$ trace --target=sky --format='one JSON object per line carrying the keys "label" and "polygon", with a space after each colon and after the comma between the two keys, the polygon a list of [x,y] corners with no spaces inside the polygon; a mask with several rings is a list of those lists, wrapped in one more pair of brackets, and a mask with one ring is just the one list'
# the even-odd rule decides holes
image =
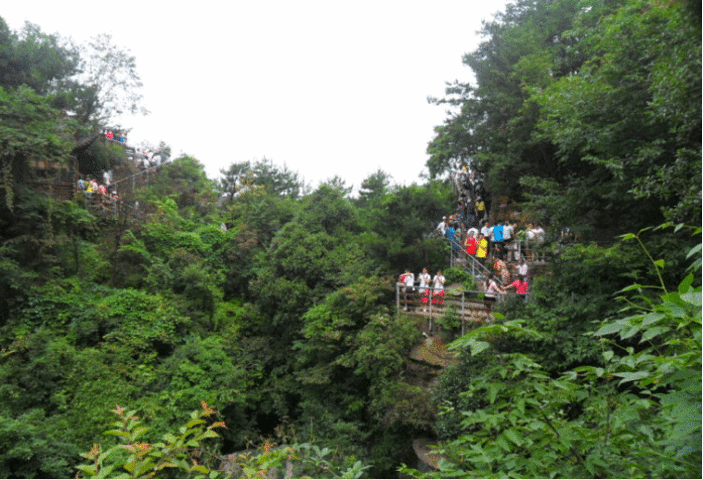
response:
{"label": "sky", "polygon": [[88,1],[25,0],[4,3],[0,15],[15,32],[28,21],[39,26],[44,33],[56,33],[80,44],[101,33],[112,34],[113,43],[135,56],[142,86],[143,104],[151,114],[121,119],[121,123],[131,129],[128,139],[130,145],[167,143],[175,156],[185,153],[204,163],[208,178],[216,178],[233,163],[266,158],[297,173],[311,188],[337,175],[357,189],[363,180],[380,169],[390,175],[394,184],[424,183],[420,175],[426,173],[427,145],[447,116],[446,107],[428,104],[427,96],[442,97],[447,81],[471,81],[472,71],[462,64],[462,54],[473,51],[479,44],[481,23],[505,8],[506,0],[430,0],[407,1],[275,0],[168,2],[161,0],[124,1],[103,3]]}

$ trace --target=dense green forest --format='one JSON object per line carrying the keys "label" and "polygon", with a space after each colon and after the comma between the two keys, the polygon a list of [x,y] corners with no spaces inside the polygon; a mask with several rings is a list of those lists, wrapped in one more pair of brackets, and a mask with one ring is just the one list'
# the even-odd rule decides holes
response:
{"label": "dense green forest", "polygon": [[[355,192],[338,176],[312,188],[289,169],[266,159],[232,163],[217,180],[208,178],[196,155],[170,158],[152,172],[147,183],[120,194],[132,210],[124,215],[98,208],[83,192],[63,201],[35,186],[110,171],[137,176],[141,170],[124,148],[94,135],[105,130],[127,131],[114,123],[119,113],[143,111],[135,61],[103,36],[81,46],[29,24],[14,33],[0,17],[0,475],[5,478],[260,476],[360,477],[701,478],[701,3],[693,0],[516,0],[482,26],[483,43],[462,58],[475,80],[448,84],[445,97],[429,100],[448,109],[428,148],[427,176],[423,184],[395,185],[390,172],[380,170],[367,177]],[[427,235],[457,204],[448,174],[470,162],[486,174],[493,222],[498,220],[498,199],[505,196],[524,221],[541,222],[548,228],[542,253],[550,262],[532,286],[528,302],[512,298],[499,304],[494,320],[462,336],[452,331],[454,360],[428,389],[408,382],[408,351],[423,340],[419,320],[396,313],[395,283],[401,270],[448,269],[450,247],[445,240]],[[411,439],[433,437],[442,458],[436,471],[419,471]],[[248,453],[223,466],[222,456],[248,449]],[[564,242],[560,233],[567,226],[576,238]]]}

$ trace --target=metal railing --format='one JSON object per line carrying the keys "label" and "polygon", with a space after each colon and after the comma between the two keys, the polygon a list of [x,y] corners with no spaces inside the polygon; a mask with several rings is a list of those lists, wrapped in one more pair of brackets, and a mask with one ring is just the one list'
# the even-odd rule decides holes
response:
{"label": "metal railing", "polygon": [[[123,190],[125,189],[133,192],[137,186],[149,185],[151,176],[162,166],[157,164],[157,166],[151,167],[116,181],[113,183],[114,187],[120,194],[124,196]],[[121,183],[122,185],[118,188]]]}
{"label": "metal railing", "polygon": [[473,278],[482,281],[486,279],[491,272],[491,270],[478,260],[475,255],[466,254],[466,249],[458,248],[448,239],[446,240],[450,242],[451,253],[450,254],[450,267],[453,268],[459,266],[463,266],[467,272],[471,274]]}
{"label": "metal railing", "polygon": [[86,197],[86,205],[90,210],[114,214],[114,216],[118,216],[133,215],[136,211],[136,207],[118,197],[114,197],[108,194],[103,194],[95,192],[82,192]]}
{"label": "metal railing", "polygon": [[438,318],[444,317],[450,311],[461,318],[461,336],[465,335],[468,323],[484,323],[492,320],[493,304],[517,295],[514,293],[496,294],[494,301],[485,296],[484,291],[472,290],[466,290],[459,293],[450,293],[446,290],[429,288],[421,289],[414,285],[412,292],[405,292],[405,286],[396,284],[396,306],[397,316],[402,313],[428,317],[428,331],[432,331],[434,322],[435,324]]}
{"label": "metal railing", "polygon": [[135,191],[137,187],[149,185],[151,178],[162,165],[158,165],[117,180],[110,186],[120,195],[116,196],[109,194],[101,194],[97,192],[81,192],[86,196],[87,202],[87,206],[91,209],[107,213],[112,212],[115,216],[136,215],[138,211],[138,204],[125,201],[124,197]]}

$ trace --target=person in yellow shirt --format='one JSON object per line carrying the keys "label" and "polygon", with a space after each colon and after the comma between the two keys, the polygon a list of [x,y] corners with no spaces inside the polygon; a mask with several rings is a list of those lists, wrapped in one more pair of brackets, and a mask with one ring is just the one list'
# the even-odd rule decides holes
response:
{"label": "person in yellow shirt", "polygon": [[88,179],[85,183],[85,194],[88,199],[91,199],[93,195],[93,185],[89,175]]}
{"label": "person in yellow shirt", "polygon": [[476,203],[475,201],[475,206],[477,217],[477,221],[479,225],[484,220],[486,211],[485,210],[485,203],[481,197],[478,197]]}
{"label": "person in yellow shirt", "polygon": [[478,245],[476,256],[482,264],[487,257],[488,251],[488,242],[483,234],[479,234]]}

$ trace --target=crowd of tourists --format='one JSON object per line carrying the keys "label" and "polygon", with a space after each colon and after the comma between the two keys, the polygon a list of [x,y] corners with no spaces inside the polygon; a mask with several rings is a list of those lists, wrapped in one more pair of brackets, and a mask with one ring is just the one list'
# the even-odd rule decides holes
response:
{"label": "crowd of tourists", "polygon": [[98,183],[92,175],[87,175],[86,180],[81,177],[77,180],[77,191],[82,192],[90,201],[94,195],[98,195],[102,196],[101,198],[113,201],[119,200],[116,190],[110,190],[104,183]]}
{"label": "crowd of tourists", "polygon": [[446,280],[440,269],[434,276],[431,276],[425,267],[418,276],[418,287],[415,286],[415,275],[408,269],[400,275],[398,283],[401,288],[405,305],[403,311],[408,311],[408,303],[418,293],[420,297],[420,306],[423,312],[427,312],[427,308],[430,302],[434,305],[442,305],[444,296],[444,285]]}
{"label": "crowd of tourists", "polygon": [[543,242],[545,232],[540,224],[535,227],[531,224],[526,224],[523,228],[519,228],[518,224],[507,221],[498,222],[493,225],[486,219],[481,226],[475,222],[466,221],[453,215],[448,218],[444,217],[435,229],[436,233],[450,241],[455,258],[465,253],[474,257],[483,264],[499,255],[510,261],[516,261],[525,256],[529,258],[533,256],[533,247]]}
{"label": "crowd of tourists", "polygon": [[[490,306],[503,294],[514,293],[524,298],[528,293],[530,280],[528,262],[536,258],[535,247],[544,241],[545,231],[540,224],[535,226],[529,223],[522,226],[507,219],[497,221],[492,224],[488,217],[490,206],[484,199],[488,200],[485,189],[484,175],[475,170],[470,165],[452,173],[453,186],[458,195],[458,204],[455,212],[448,216],[444,216],[433,233],[447,239],[451,245],[453,258],[461,258],[474,259],[484,266],[488,272],[480,286],[483,291],[483,299]],[[419,294],[421,307],[425,310],[429,303],[443,305],[445,279],[440,270],[432,278],[425,269],[418,276],[418,286],[414,274],[407,270],[399,277],[398,283],[403,295],[406,311],[408,302],[413,296]],[[516,273],[511,275],[511,267]]]}
{"label": "crowd of tourists", "polygon": [[[398,277],[398,284],[404,305],[403,311],[408,311],[408,304],[419,295],[420,305],[422,312],[426,312],[429,304],[441,306],[444,304],[444,296],[446,279],[440,269],[433,277],[425,267],[417,277],[417,282],[415,275],[408,269]],[[514,293],[523,298],[527,297],[529,286],[529,268],[524,256],[519,259],[516,266],[517,277],[511,284],[511,275],[508,266],[499,255],[492,266],[492,273],[488,274],[485,280],[481,285],[484,301],[488,307],[492,307],[499,295]]]}
{"label": "crowd of tourists", "polygon": [[168,161],[169,157],[165,152],[155,152],[149,149],[143,149],[137,148],[134,152],[133,159],[137,165],[142,171],[156,167],[164,164]]}

